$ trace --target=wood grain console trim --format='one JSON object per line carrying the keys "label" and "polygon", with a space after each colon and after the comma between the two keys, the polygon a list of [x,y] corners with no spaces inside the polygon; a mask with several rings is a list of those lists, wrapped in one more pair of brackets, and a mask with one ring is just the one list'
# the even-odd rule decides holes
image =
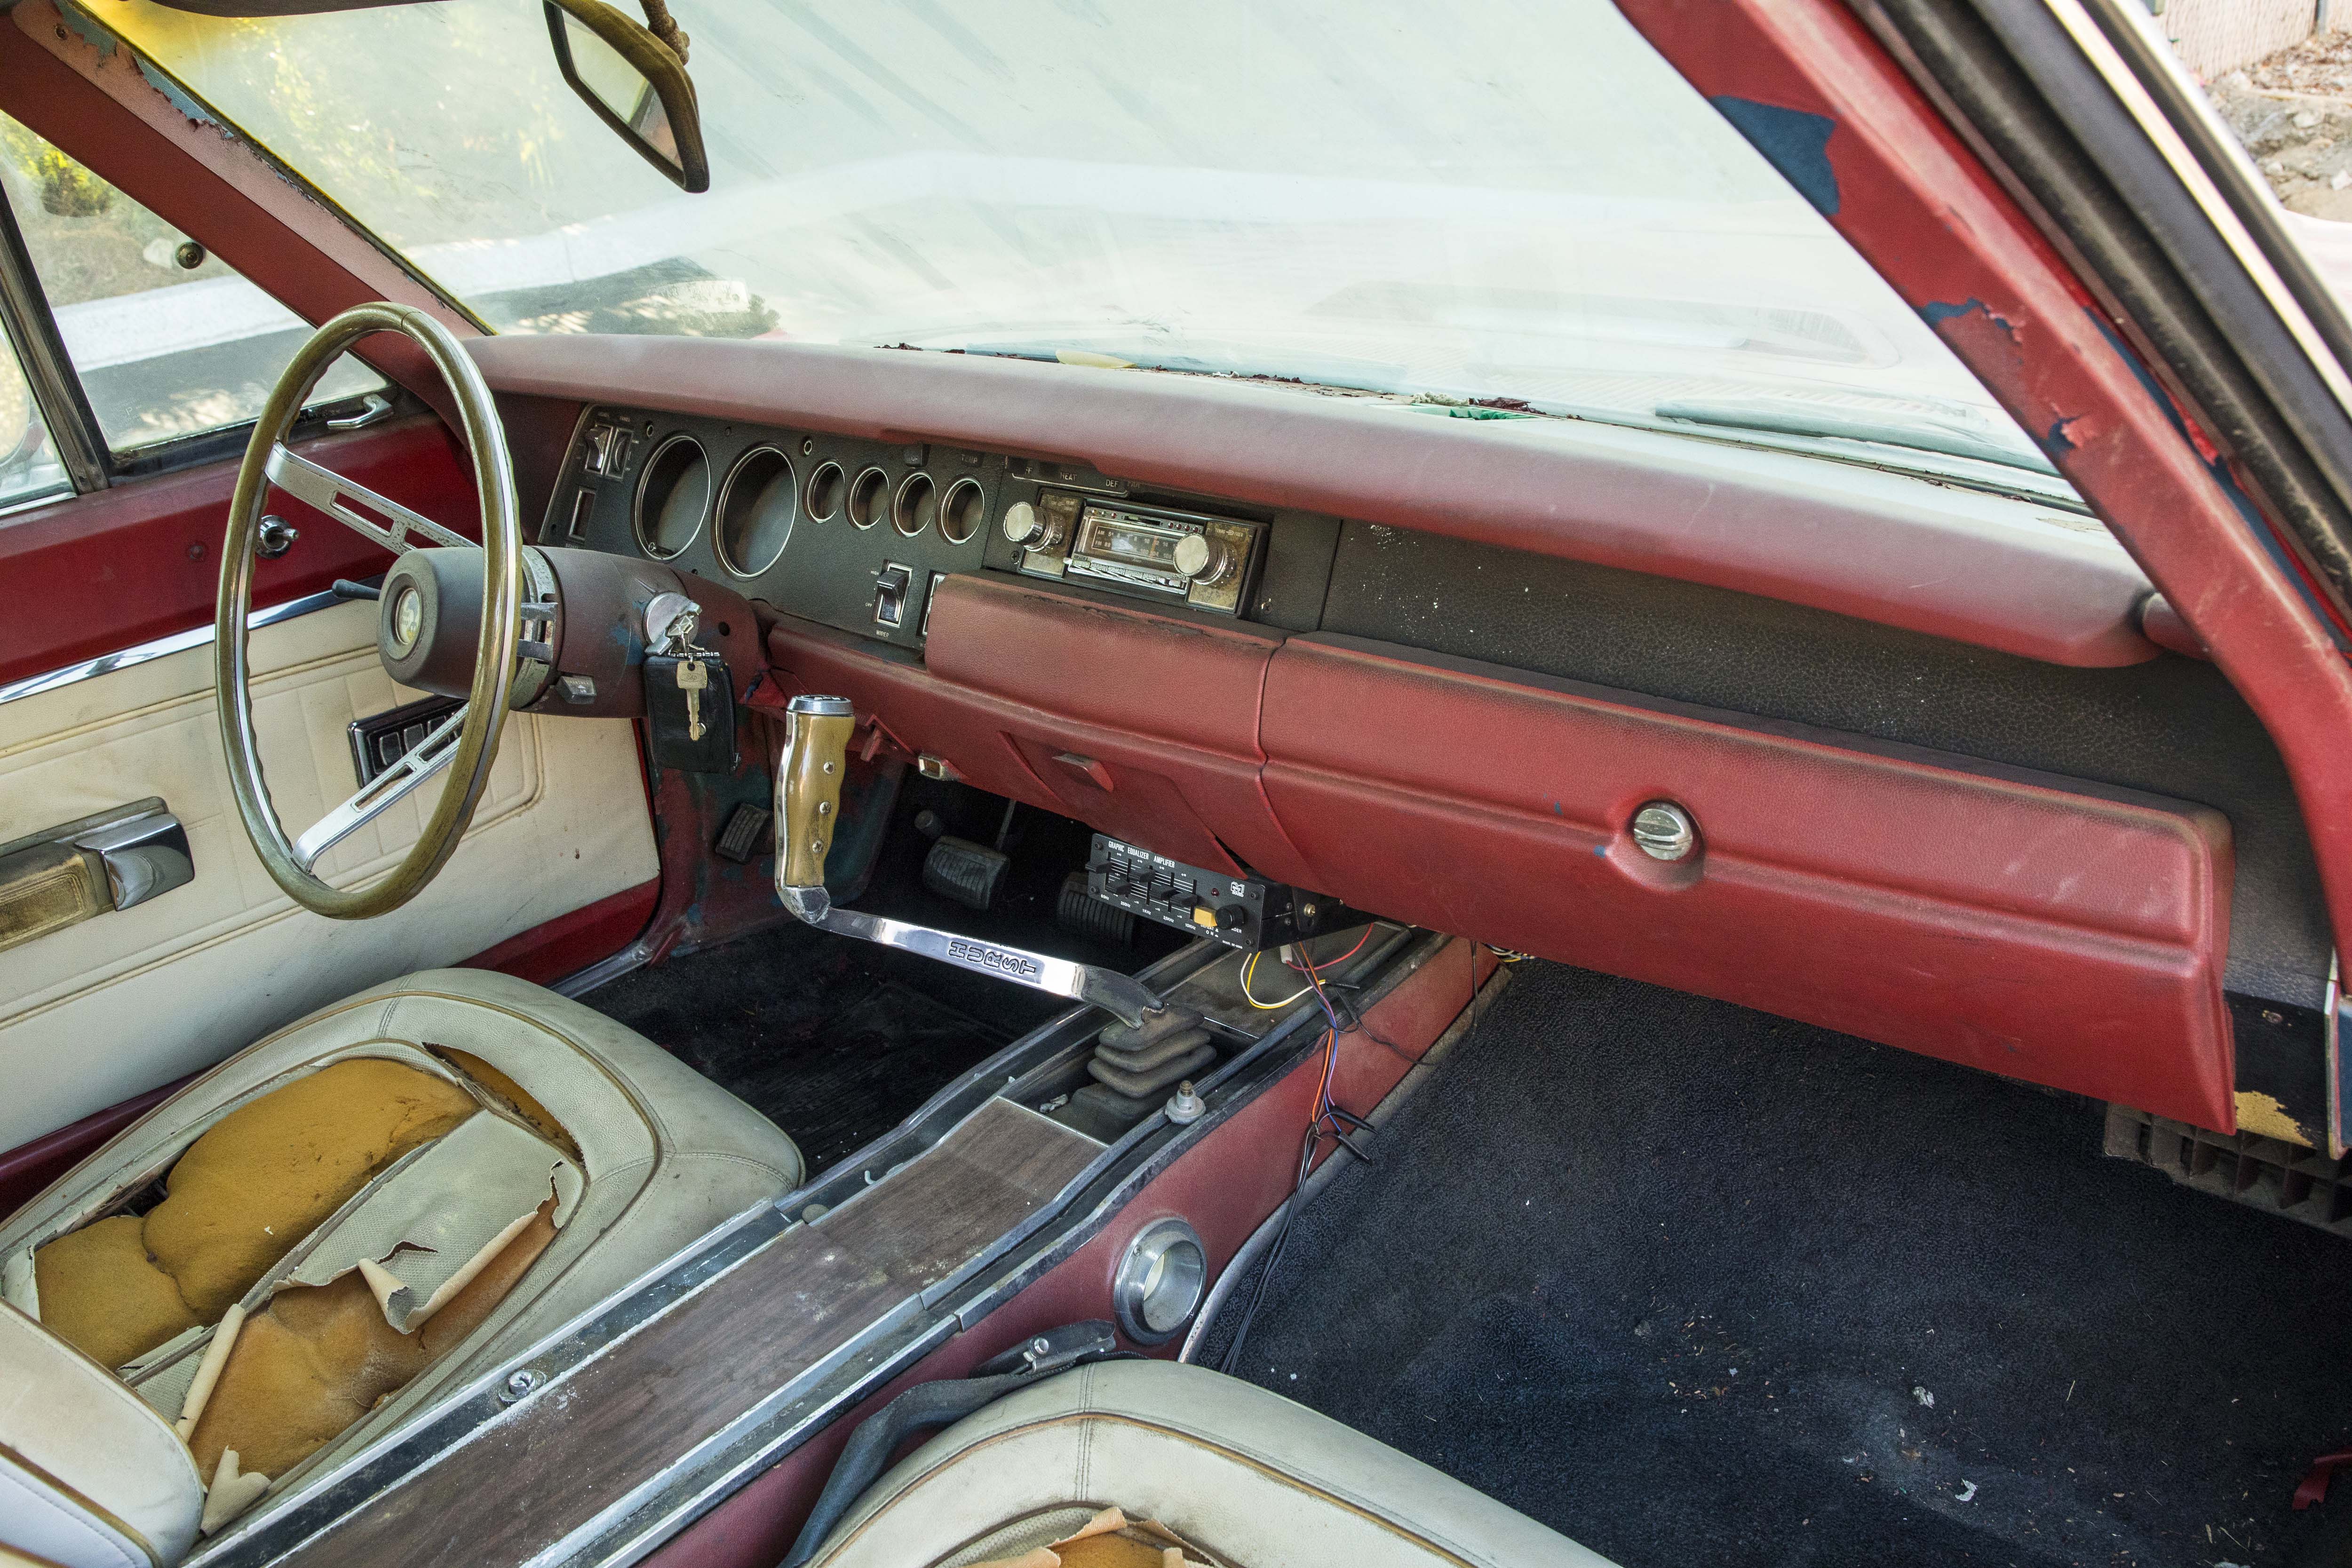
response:
{"label": "wood grain console trim", "polygon": [[948,1279],[1056,1196],[1093,1162],[1104,1146],[1026,1109],[999,1099],[986,1102],[933,1147],[855,1199],[780,1237],[677,1308],[555,1383],[362,1511],[311,1538],[281,1563],[355,1568],[524,1562],[566,1537],[909,1299]]}

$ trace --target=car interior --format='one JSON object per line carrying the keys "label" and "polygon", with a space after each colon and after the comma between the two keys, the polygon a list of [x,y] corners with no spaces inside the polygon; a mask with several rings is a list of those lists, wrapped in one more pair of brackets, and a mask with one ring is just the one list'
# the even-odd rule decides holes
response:
{"label": "car interior", "polygon": [[2352,1221],[2335,923],[2352,913],[2351,356],[2333,288],[2233,195],[2244,154],[2199,142],[2189,79],[2132,1],[1507,5],[1447,18],[1390,4],[1130,18],[1038,2],[990,20],[931,6],[16,0],[0,12],[0,1561],[11,1564],[1356,1564],[2352,1563],[2352,1501],[2325,1498],[2352,1450]]}

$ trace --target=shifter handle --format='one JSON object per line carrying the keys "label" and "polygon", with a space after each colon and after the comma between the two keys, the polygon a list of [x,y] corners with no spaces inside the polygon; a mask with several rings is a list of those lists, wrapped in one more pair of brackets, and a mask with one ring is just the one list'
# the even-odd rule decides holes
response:
{"label": "shifter handle", "polygon": [[778,887],[816,889],[824,884],[825,863],[839,815],[839,798],[845,770],[847,746],[856,724],[850,700],[835,696],[806,695],[793,697],[787,705],[788,737],[777,780],[779,838]]}
{"label": "shifter handle", "polygon": [[920,954],[947,963],[1102,1007],[1130,1026],[1139,1027],[1167,1009],[1164,1001],[1129,974],[936,929],[833,907],[824,885],[824,866],[836,822],[848,741],[856,723],[850,700],[840,697],[798,696],[787,702],[787,739],[776,773],[777,893],[785,909],[805,923],[828,931]]}

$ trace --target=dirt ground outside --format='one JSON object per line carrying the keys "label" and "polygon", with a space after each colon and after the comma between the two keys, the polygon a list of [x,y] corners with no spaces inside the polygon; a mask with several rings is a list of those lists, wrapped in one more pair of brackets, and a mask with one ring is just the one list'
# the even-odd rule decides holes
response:
{"label": "dirt ground outside", "polygon": [[2284,205],[2293,212],[2352,223],[2352,29],[2325,32],[2211,81],[2207,88],[2215,105],[2255,160]]}

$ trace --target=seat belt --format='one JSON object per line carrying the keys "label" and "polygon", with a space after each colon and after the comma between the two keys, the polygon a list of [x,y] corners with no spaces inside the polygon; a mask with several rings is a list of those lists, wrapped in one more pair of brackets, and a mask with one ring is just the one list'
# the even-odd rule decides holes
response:
{"label": "seat belt", "polygon": [[1056,1373],[1097,1361],[1141,1358],[1118,1349],[1112,1323],[1097,1320],[1066,1325],[1041,1333],[979,1365],[969,1378],[927,1382],[908,1390],[857,1426],[837,1459],[833,1471],[781,1568],[803,1568],[842,1519],[881,1473],[890,1456],[909,1435],[958,1422],[1006,1394]]}

